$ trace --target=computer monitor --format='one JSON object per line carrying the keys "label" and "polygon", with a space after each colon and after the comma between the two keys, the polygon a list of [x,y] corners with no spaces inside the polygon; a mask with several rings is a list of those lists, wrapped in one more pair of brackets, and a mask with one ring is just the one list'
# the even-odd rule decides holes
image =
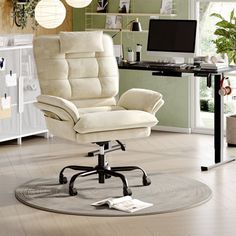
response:
{"label": "computer monitor", "polygon": [[153,53],[157,56],[163,58],[194,58],[195,48],[196,32],[197,20],[188,20],[166,19],[150,19],[148,36],[147,51]]}

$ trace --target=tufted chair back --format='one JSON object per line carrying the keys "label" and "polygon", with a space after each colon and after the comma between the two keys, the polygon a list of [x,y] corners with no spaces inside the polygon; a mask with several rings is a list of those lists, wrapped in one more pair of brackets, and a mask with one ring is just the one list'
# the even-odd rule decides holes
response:
{"label": "tufted chair back", "polygon": [[101,31],[95,31],[91,32],[62,32],[58,35],[54,36],[45,36],[37,37],[34,41],[34,52],[36,60],[38,75],[42,94],[49,95],[58,96],[73,102],[79,108],[87,107],[111,106],[116,105],[115,97],[118,93],[118,88],[119,84],[118,71],[116,60],[113,54],[113,43],[111,37],[105,34]]}

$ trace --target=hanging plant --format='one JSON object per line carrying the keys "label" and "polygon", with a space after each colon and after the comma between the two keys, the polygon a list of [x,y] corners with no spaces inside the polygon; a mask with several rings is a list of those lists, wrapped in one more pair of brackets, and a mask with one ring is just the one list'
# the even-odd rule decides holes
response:
{"label": "hanging plant", "polygon": [[226,53],[230,62],[232,62],[236,64],[236,18],[234,13],[233,9],[230,14],[230,18],[228,22],[221,14],[215,13],[211,15],[220,19],[220,21],[216,23],[217,28],[214,33],[217,37],[216,40],[213,40],[213,43],[215,43],[217,49],[217,53],[221,53],[222,54]]}
{"label": "hanging plant", "polygon": [[27,26],[27,22],[29,18],[30,19],[32,23],[32,28],[35,29],[38,25],[37,21],[35,19],[35,8],[37,4],[40,0],[28,0],[30,1],[24,0],[12,0],[13,6],[13,19],[15,24],[23,29]]}

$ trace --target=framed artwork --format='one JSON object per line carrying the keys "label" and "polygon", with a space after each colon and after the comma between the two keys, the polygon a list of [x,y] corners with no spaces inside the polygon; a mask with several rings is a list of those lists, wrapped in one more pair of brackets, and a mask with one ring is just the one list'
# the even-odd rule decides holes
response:
{"label": "framed artwork", "polygon": [[119,12],[122,13],[129,13],[130,11],[130,0],[120,0],[119,7]]}
{"label": "framed artwork", "polygon": [[173,0],[162,0],[162,3],[160,11],[161,14],[172,14],[173,6]]}
{"label": "framed artwork", "polygon": [[122,27],[122,16],[118,15],[107,15],[106,18],[106,24],[105,28],[108,29],[121,29]]}
{"label": "framed artwork", "polygon": [[106,13],[107,11],[108,4],[108,0],[98,0],[97,5],[97,12]]}

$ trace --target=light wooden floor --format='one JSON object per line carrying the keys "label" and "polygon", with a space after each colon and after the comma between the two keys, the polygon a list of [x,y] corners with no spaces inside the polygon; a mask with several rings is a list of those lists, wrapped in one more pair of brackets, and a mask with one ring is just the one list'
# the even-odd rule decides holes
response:
{"label": "light wooden floor", "polygon": [[[102,236],[187,236],[236,236],[236,162],[219,167],[208,172],[200,172],[201,164],[213,161],[213,136],[202,135],[176,134],[171,133],[153,132],[150,138],[126,141],[127,147],[127,152],[118,151],[109,154],[108,158],[111,165],[121,165],[137,164],[152,172],[172,173],[193,178],[206,183],[213,191],[213,198],[203,205],[190,209],[172,213],[149,216],[133,217],[90,217],[66,215],[46,212],[31,208],[18,202],[14,196],[14,189],[20,184],[37,177],[49,177],[57,174],[62,167],[69,164],[94,165],[97,159],[84,157],[87,151],[94,149],[95,145],[80,145],[59,139],[34,138],[25,140],[21,147],[14,143],[0,144],[0,236],[21,236],[25,235],[32,236]],[[236,155],[236,148],[226,148],[227,155]]]}

